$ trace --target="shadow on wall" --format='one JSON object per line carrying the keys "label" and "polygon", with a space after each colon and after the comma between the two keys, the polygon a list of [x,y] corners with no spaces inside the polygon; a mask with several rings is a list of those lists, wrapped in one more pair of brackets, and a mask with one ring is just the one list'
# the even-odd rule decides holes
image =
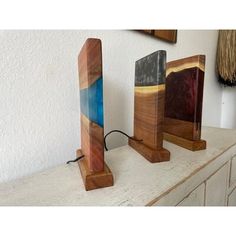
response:
{"label": "shadow on wall", "polygon": [[[128,100],[126,91],[120,87],[115,83],[114,84],[114,80],[109,80],[109,76],[105,75],[104,76],[104,82],[103,86],[104,90],[104,126],[104,135],[105,135],[112,130],[116,129],[121,130],[127,133],[128,133],[127,128],[127,114],[126,114],[128,109],[127,102]],[[119,133],[112,133],[106,138],[107,146],[108,150],[125,145],[128,143],[128,138]]]}
{"label": "shadow on wall", "polygon": [[236,127],[236,108],[235,104],[236,98],[236,87],[225,87],[223,88],[222,103],[222,109],[221,124],[221,128],[226,128],[235,129]]}

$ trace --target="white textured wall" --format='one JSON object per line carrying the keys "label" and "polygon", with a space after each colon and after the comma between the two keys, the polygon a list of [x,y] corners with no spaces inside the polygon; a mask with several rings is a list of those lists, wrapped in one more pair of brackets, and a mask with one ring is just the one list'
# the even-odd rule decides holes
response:
{"label": "white textured wall", "polygon": [[222,104],[222,110],[221,123],[221,127],[224,128],[228,128],[233,129],[231,128],[236,128],[236,87],[223,87]]}
{"label": "white textured wall", "polygon": [[[88,36],[102,38],[103,49],[104,94],[105,104],[105,132],[117,128],[132,134],[133,130],[133,96],[134,74],[134,64],[136,60],[156,50],[162,49],[167,50],[167,59],[171,60],[198,54],[207,54],[206,66],[203,117],[203,124],[213,126],[220,126],[221,118],[221,102],[222,92],[215,79],[215,56],[217,37],[217,31],[183,31],[179,30],[177,44],[170,44],[133,31],[0,31],[0,182],[16,178],[63,163],[70,159],[75,158],[75,151],[80,145],[79,95],[77,67],[77,54]],[[108,146],[112,148],[126,143],[127,140],[118,134],[115,134],[108,139]]]}

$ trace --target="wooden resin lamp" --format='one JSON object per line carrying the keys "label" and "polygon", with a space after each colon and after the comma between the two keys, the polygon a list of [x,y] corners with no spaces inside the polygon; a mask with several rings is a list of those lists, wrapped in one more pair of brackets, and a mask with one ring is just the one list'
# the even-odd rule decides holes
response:
{"label": "wooden resin lamp", "polygon": [[201,126],[202,114],[203,92],[204,82],[205,60],[205,55],[197,55],[190,57],[173,61],[167,63],[166,82],[165,114],[164,127],[164,139],[187,149],[194,151],[206,149],[206,141],[201,139]]}
{"label": "wooden resin lamp", "polygon": [[133,148],[148,160],[153,163],[157,162],[168,161],[170,160],[170,152],[163,148],[163,132],[164,110],[165,88],[166,60],[166,51],[161,50],[153,53],[137,61],[135,65],[135,86],[134,109],[134,139],[141,140],[143,141],[139,142],[129,138],[129,145]]}
{"label": "wooden resin lamp", "polygon": [[104,161],[104,130],[103,107],[103,88],[102,65],[102,51],[101,40],[89,38],[87,39],[80,52],[78,60],[79,74],[80,96],[81,120],[81,149],[77,151],[77,157],[84,155],[84,158],[78,162],[86,190],[89,190],[106,187],[113,185],[113,176],[109,168]]}

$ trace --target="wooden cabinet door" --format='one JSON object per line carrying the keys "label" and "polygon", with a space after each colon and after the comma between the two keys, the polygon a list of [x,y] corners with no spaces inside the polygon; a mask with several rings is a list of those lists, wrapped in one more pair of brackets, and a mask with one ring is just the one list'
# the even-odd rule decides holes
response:
{"label": "wooden cabinet door", "polygon": [[231,170],[230,173],[231,171],[230,182],[230,186],[235,186],[236,184],[236,156],[232,158],[231,166]]}
{"label": "wooden cabinet door", "polygon": [[178,206],[204,206],[204,201],[205,187],[205,183],[203,183],[194,190],[177,205]]}
{"label": "wooden cabinet door", "polygon": [[226,192],[228,183],[228,175],[229,167],[228,163],[222,167],[206,181],[206,197],[205,202],[206,206],[225,206],[226,204]]}
{"label": "wooden cabinet door", "polygon": [[235,188],[228,197],[228,206],[236,206],[236,188]]}

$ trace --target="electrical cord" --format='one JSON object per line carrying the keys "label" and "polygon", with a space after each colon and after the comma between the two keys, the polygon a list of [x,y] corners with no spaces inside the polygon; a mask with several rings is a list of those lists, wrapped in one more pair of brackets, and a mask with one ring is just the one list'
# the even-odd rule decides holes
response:
{"label": "electrical cord", "polygon": [[120,130],[113,130],[111,131],[105,135],[104,140],[104,147],[107,152],[108,150],[106,143],[106,137],[111,134],[111,133],[116,132],[120,133],[131,139],[135,141],[141,142],[144,140],[140,139],[136,139],[130,136],[124,132]]}
{"label": "electrical cord", "polygon": [[72,162],[76,162],[84,157],[84,155],[81,156],[73,160],[67,161],[66,164],[68,164]]}
{"label": "electrical cord", "polygon": [[[108,150],[106,143],[106,140],[107,136],[111,134],[112,133],[117,132],[122,134],[131,139],[135,141],[141,142],[144,140],[140,139],[136,139],[130,136],[124,132],[120,130],[113,130],[111,131],[104,136],[104,147],[107,152]],[[71,160],[66,162],[66,164],[68,164],[72,162],[76,162],[83,158],[84,156],[85,155],[80,155],[82,156],[75,158],[77,159]]]}

